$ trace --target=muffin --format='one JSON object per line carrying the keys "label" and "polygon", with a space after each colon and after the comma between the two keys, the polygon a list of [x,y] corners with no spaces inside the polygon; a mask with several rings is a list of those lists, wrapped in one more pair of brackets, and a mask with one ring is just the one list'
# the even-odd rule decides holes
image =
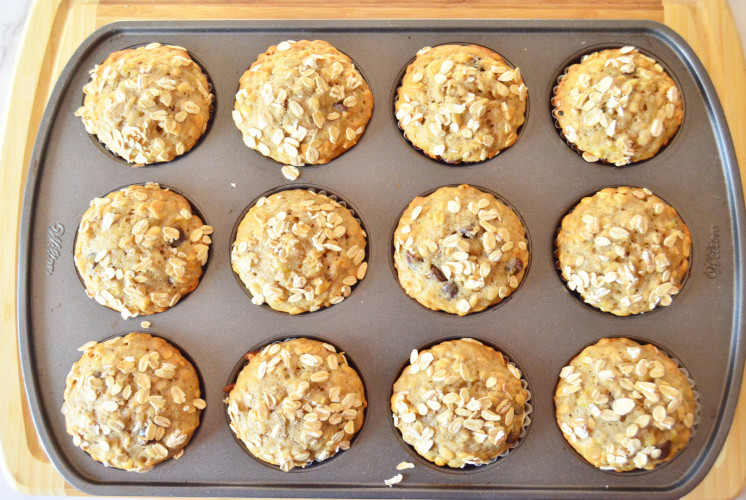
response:
{"label": "muffin", "polygon": [[578,293],[585,302],[603,311],[622,316],[647,312],[657,307],[670,305],[673,297],[678,293],[687,274],[691,249],[691,237],[688,229],[674,209],[647,189],[622,186],[603,189],[592,196],[584,198],[563,218],[556,242],[559,268],[570,289]]}
{"label": "muffin", "polygon": [[619,472],[640,469],[651,469],[674,458],[690,439],[696,412],[696,405],[691,384],[673,360],[652,345],[641,345],[627,338],[604,338],[594,345],[587,347],[566,366],[562,368],[554,399],[557,422],[565,438],[580,455],[595,467]]}
{"label": "muffin", "polygon": [[123,337],[118,337],[99,343],[92,341],[80,348],[85,353],[73,366],[67,377],[62,409],[68,434],[73,435],[73,442],[96,460],[107,466],[130,471],[145,472],[169,458],[179,458],[199,425],[201,412],[207,405],[201,397],[199,378],[192,364],[173,346],[164,340],[145,333],[131,333]]}
{"label": "muffin", "polygon": [[251,294],[253,303],[260,305],[265,303],[273,309],[293,314],[312,311],[342,302],[351,292],[351,287],[364,278],[368,265],[365,261],[366,235],[360,224],[346,207],[326,195],[303,189],[282,191],[267,197],[261,197],[247,213],[238,227],[231,254],[232,267]]}
{"label": "muffin", "polygon": [[523,124],[527,98],[527,90],[518,68],[512,68],[499,54],[479,45],[442,45],[422,48],[412,63],[408,66],[397,93],[395,105],[396,118],[407,139],[429,157],[450,163],[475,162],[493,157],[516,141],[518,128]]}
{"label": "muffin", "polygon": [[529,254],[524,226],[514,211],[490,194],[468,185],[441,187],[428,196],[415,198],[401,216],[394,234],[394,261],[400,283],[407,294],[426,307],[462,316],[482,310],[505,299],[518,287],[523,278],[529,262]]}
{"label": "muffin", "polygon": [[208,81],[202,70],[182,47],[152,43],[135,49],[127,49],[110,54],[106,60],[91,71],[91,80],[83,89],[85,95],[84,104],[74,114],[81,117],[87,132],[94,135],[113,153],[136,166],[169,161],[191,149],[206,130],[212,109],[213,98]]}
{"label": "muffin", "polygon": [[120,312],[124,319],[161,312],[173,306],[184,296],[196,288],[207,260],[213,229],[194,214],[188,201],[182,196],[154,183],[143,185],[133,185],[93,200],[81,220],[75,243],[74,261],[88,295],[99,303]]}
{"label": "muffin", "polygon": [[401,431],[403,440],[412,446],[420,455],[439,466],[446,465],[453,468],[490,463],[518,442],[526,413],[528,394],[522,384],[520,371],[506,360],[502,354],[474,339],[464,338],[444,342],[421,352],[412,350],[410,362],[394,385],[391,406],[395,426]]}
{"label": "muffin", "polygon": [[683,106],[679,91],[674,81],[655,60],[639,52],[633,47],[605,50],[584,56],[580,63],[570,66],[560,81],[552,102],[554,106],[553,112],[564,138],[581,152],[584,159],[589,162],[601,161],[619,166],[651,158],[673,137],[682,122]]}
{"label": "muffin", "polygon": [[342,154],[357,143],[372,115],[373,97],[368,85],[349,58],[326,41],[285,41],[271,47],[254,62],[241,78],[232,116],[247,146],[281,163],[295,166],[324,164]]}
{"label": "muffin", "polygon": [[249,362],[240,373],[228,397],[228,413],[232,430],[254,456],[264,461],[278,466],[286,472],[296,467],[305,467],[315,461],[323,461],[348,448],[353,437],[362,427],[366,402],[363,384],[354,369],[348,365],[344,353],[338,353],[332,345],[305,338],[299,338],[271,344],[261,350],[247,355]]}

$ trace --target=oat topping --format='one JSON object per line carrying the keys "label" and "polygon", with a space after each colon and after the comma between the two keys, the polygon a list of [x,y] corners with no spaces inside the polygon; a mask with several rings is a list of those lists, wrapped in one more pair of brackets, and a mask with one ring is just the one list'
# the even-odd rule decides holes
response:
{"label": "oat topping", "polygon": [[332,198],[306,190],[287,190],[259,200],[248,212],[239,226],[231,255],[232,266],[252,294],[254,305],[266,303],[274,309],[296,314],[340,303],[351,293],[353,287],[367,272],[365,233],[350,211]]}
{"label": "oat topping", "polygon": [[373,99],[367,84],[348,57],[324,41],[289,41],[271,47],[255,61],[242,77],[232,116],[235,123],[242,133],[245,145],[277,161],[294,166],[326,163],[350,148],[359,140],[372,113]]}
{"label": "oat topping", "polygon": [[403,479],[403,475],[402,474],[398,474],[393,477],[384,481],[384,485],[391,487],[395,484],[396,484],[400,483]]}
{"label": "oat topping", "polygon": [[75,246],[75,264],[86,287],[86,293],[99,303],[120,312],[124,319],[163,311],[173,306],[185,295],[195,289],[207,261],[213,228],[205,224],[194,214],[188,201],[182,196],[165,189],[154,183],[143,185],[133,185],[93,200],[81,220]]}
{"label": "oat topping", "polygon": [[523,124],[527,97],[527,90],[518,68],[512,68],[496,53],[481,46],[443,45],[433,48],[427,47],[418,52],[416,60],[408,67],[399,89],[395,107],[396,117],[407,138],[429,156],[452,163],[481,161],[492,157],[516,141],[518,128]]}
{"label": "oat topping", "polygon": [[282,173],[285,178],[289,180],[293,181],[298,179],[300,175],[299,169],[297,167],[290,165],[286,165],[282,167]]}
{"label": "oat topping", "polygon": [[162,339],[143,333],[132,333],[124,337],[117,337],[101,343],[91,342],[85,344],[83,357],[73,365],[67,379],[62,411],[65,416],[68,433],[72,435],[74,443],[104,465],[143,473],[166,459],[180,455],[199,424],[200,412],[207,406],[200,397],[199,380],[193,367],[175,348]]}
{"label": "oat topping", "polygon": [[628,338],[601,339],[596,345],[587,348],[562,369],[555,396],[556,414],[561,431],[570,444],[591,463],[599,468],[620,471],[639,469],[652,469],[658,464],[671,459],[689,440],[694,422],[695,404],[691,385],[675,363],[652,345],[641,345]]}
{"label": "oat topping", "polygon": [[582,157],[589,162],[595,162],[600,159],[618,166],[622,166],[651,157],[674,135],[682,120],[683,108],[679,90],[671,78],[655,60],[639,52],[633,46],[620,49],[605,50],[584,56],[580,64],[571,66],[561,81],[553,99],[554,108],[553,112],[565,138],[583,151]]}
{"label": "oat topping", "polygon": [[409,364],[395,384],[391,401],[394,423],[401,432],[404,440],[415,448],[418,453],[436,464],[458,468],[468,464],[478,465],[491,462],[517,442],[526,413],[526,402],[528,395],[521,383],[521,372],[506,361],[502,354],[473,339],[466,338],[442,343],[422,352],[412,351]]}
{"label": "oat topping", "polygon": [[691,243],[689,231],[674,209],[646,188],[619,187],[603,189],[591,197],[584,198],[563,220],[557,240],[557,254],[562,275],[570,289],[579,293],[584,301],[602,310],[621,316],[649,311],[657,307],[670,305],[674,296],[679,292],[689,266]]}
{"label": "oat topping", "polygon": [[460,315],[482,310],[503,300],[519,286],[529,261],[529,255],[524,228],[520,220],[512,210],[493,196],[468,185],[455,187],[443,187],[427,197],[416,197],[402,215],[394,235],[395,262],[400,282],[407,293],[427,307]]}
{"label": "oat topping", "polygon": [[81,117],[88,133],[93,134],[113,152],[136,166],[152,163],[169,161],[191,149],[206,129],[212,109],[213,95],[206,77],[199,67],[182,47],[152,43],[145,46],[112,53],[104,62],[91,70],[91,80],[83,89],[85,96],[84,105],[74,113]]}
{"label": "oat topping", "polygon": [[333,346],[309,339],[301,338],[280,343],[270,344],[257,353],[248,353],[249,364],[244,367],[229,395],[228,408],[231,429],[245,444],[252,454],[287,471],[295,467],[305,467],[314,461],[322,461],[349,447],[351,439],[362,426],[366,401],[362,384],[357,374],[348,364],[344,353],[338,353]]}

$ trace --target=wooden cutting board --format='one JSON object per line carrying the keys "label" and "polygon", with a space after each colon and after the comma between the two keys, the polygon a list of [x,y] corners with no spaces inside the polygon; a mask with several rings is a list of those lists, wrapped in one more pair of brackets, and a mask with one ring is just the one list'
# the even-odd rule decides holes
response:
{"label": "wooden cutting board", "polygon": [[[746,82],[746,69],[737,31],[725,0],[487,0],[400,0],[393,5],[373,0],[333,0],[317,5],[307,0],[205,0],[201,1],[133,0],[36,0],[26,25],[15,71],[7,116],[0,118],[0,232],[6,236],[0,240],[0,372],[6,385],[0,392],[0,447],[7,479],[21,492],[33,495],[81,495],[59,475],[46,457],[30,417],[20,372],[17,342],[16,303],[16,273],[19,218],[28,164],[37,130],[48,98],[61,70],[78,45],[99,26],[119,20],[255,19],[418,18],[623,18],[648,19],[663,22],[683,36],[694,49],[708,70],[720,97],[734,140],[743,178],[746,167]],[[736,497],[746,482],[746,384],[741,388],[740,401],[727,442],[711,473],[686,499],[723,499]]]}

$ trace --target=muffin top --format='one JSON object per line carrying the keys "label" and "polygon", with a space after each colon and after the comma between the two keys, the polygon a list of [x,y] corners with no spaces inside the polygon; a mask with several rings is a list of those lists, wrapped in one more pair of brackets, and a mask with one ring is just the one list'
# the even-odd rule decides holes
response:
{"label": "muffin top", "polygon": [[519,69],[510,67],[499,54],[479,45],[441,45],[420,49],[416,58],[408,67],[399,88],[395,105],[396,117],[408,140],[428,156],[450,163],[475,162],[491,158],[516,141],[518,128],[524,123],[527,94]]}
{"label": "muffin top", "polygon": [[250,209],[239,225],[232,248],[231,261],[234,269],[253,296],[252,302],[259,305],[266,302],[273,309],[294,314],[311,311],[339,303],[351,294],[351,288],[366,275],[368,265],[365,261],[366,236],[360,224],[348,209],[328,196],[303,189],[283,191],[260,199]]}
{"label": "muffin top", "polygon": [[679,91],[674,81],[655,60],[639,52],[633,47],[605,50],[584,56],[581,62],[570,67],[562,78],[553,98],[554,114],[565,138],[582,152],[585,160],[591,162],[600,160],[619,166],[653,157],[675,134],[683,119],[683,106]]}
{"label": "muffin top", "polygon": [[74,258],[77,270],[85,285],[87,294],[101,304],[120,312],[123,318],[152,314],[163,311],[174,305],[184,296],[196,288],[207,260],[213,229],[194,214],[188,201],[182,196],[154,183],[143,185],[133,185],[92,200],[80,223],[75,244]]}
{"label": "muffin top", "polygon": [[80,360],[74,363],[67,377],[62,411],[65,416],[67,432],[73,436],[74,443],[96,460],[108,466],[131,471],[144,472],[167,459],[180,457],[199,424],[201,411],[207,406],[200,396],[199,378],[194,368],[177,349],[163,339],[144,333],[131,333],[123,337],[118,337],[99,343],[92,341],[80,348],[84,352]]}
{"label": "muffin top", "polygon": [[327,163],[355,145],[362,134],[372,114],[373,98],[370,89],[350,58],[325,41],[285,41],[271,47],[254,62],[241,78],[233,113],[234,122],[241,132],[245,145],[279,162],[296,166]]}
{"label": "muffin top", "polygon": [[83,89],[85,94],[84,105],[74,113],[82,118],[87,133],[94,134],[110,151],[136,166],[169,161],[191,149],[205,131],[211,114],[213,98],[208,81],[202,70],[182,47],[152,43],[135,49],[127,49],[110,54],[105,61],[91,70],[91,80]]}
{"label": "muffin top", "polygon": [[506,361],[502,354],[474,339],[465,338],[444,342],[421,352],[412,350],[410,362],[394,385],[391,406],[395,425],[402,433],[403,439],[425,458],[437,465],[459,468],[467,464],[478,465],[491,462],[515,444],[519,438],[526,413],[526,402],[528,395],[521,382],[521,373],[516,367]]}
{"label": "muffin top", "polygon": [[583,198],[563,220],[557,239],[557,255],[562,276],[570,289],[578,292],[585,302],[603,311],[622,316],[650,311],[657,307],[671,305],[672,297],[679,292],[689,267],[691,240],[689,230],[673,208],[647,189],[622,186],[603,189],[592,196]]}
{"label": "muffin top", "polygon": [[638,469],[650,469],[673,458],[689,441],[694,423],[696,405],[691,385],[676,363],[653,345],[641,345],[627,338],[605,338],[585,349],[561,370],[555,396],[556,419],[565,438],[585,459],[596,467],[620,472]]}
{"label": "muffin top", "polygon": [[258,352],[248,354],[249,363],[243,368],[228,397],[228,413],[232,430],[254,456],[262,460],[279,466],[284,472],[296,467],[305,467],[314,461],[322,461],[335,455],[338,451],[348,449],[353,436],[362,427],[366,402],[363,385],[357,373],[348,364],[344,353],[338,353],[332,345],[305,338],[298,338],[279,343],[270,344]]}
{"label": "muffin top", "polygon": [[428,308],[463,315],[482,310],[501,301],[512,293],[522,281],[529,259],[529,254],[524,227],[515,212],[490,194],[468,185],[461,185],[457,187],[443,186],[428,196],[415,198],[401,216],[394,234],[394,260],[400,282],[406,293]]}

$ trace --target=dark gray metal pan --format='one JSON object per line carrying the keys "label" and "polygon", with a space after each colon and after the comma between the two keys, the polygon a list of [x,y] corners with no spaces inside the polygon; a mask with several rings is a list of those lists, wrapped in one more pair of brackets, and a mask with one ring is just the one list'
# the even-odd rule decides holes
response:
{"label": "dark gray metal pan", "polygon": [[[118,23],[101,28],[82,44],[62,73],[47,107],[32,156],[22,215],[19,272],[19,338],[24,378],[36,427],[52,461],[72,485],[91,494],[205,496],[451,498],[627,496],[641,498],[682,496],[706,476],[726,438],[734,413],[743,370],[744,209],[738,167],[725,119],[711,82],[694,53],[677,34],[659,23],[634,21],[302,21]],[[140,318],[128,321],[86,297],[73,266],[73,242],[77,225],[90,200],[122,185],[157,181],[184,192],[215,229],[209,265],[199,287],[171,310],[149,317],[152,332],[173,340],[192,357],[205,380],[207,407],[200,430],[182,457],[141,476],[103,467],[73,445],[60,412],[65,377],[85,341],[140,330]],[[324,38],[354,59],[369,81],[376,105],[366,133],[354,148],[325,166],[303,168],[300,182],[330,189],[350,202],[367,225],[371,246],[369,273],[347,301],[320,312],[292,317],[252,305],[233,277],[229,261],[230,235],[239,215],[257,195],[287,183],[278,164],[246,148],[230,116],[239,77],[265,48],[285,39]],[[696,383],[702,408],[697,432],[687,448],[670,463],[650,472],[616,474],[596,470],[582,461],[565,442],[555,422],[552,398],[560,368],[586,345],[617,334],[648,340],[668,350],[687,368]],[[328,340],[346,351],[359,369],[369,396],[368,420],[353,446],[327,464],[287,474],[255,462],[236,444],[225,421],[222,389],[243,352],[260,343],[305,334]],[[493,465],[465,472],[431,468],[412,458],[390,423],[389,390],[410,349],[455,336],[475,336],[503,347],[523,369],[533,393],[533,425],[519,447]],[[471,317],[452,317],[427,310],[406,297],[389,266],[392,230],[401,211],[416,196],[443,184],[471,183],[498,193],[521,214],[532,240],[532,264],[521,289],[504,305]],[[617,318],[589,309],[568,291],[554,270],[553,241],[561,215],[582,195],[608,185],[646,186],[673,205],[690,227],[693,241],[692,273],[672,306],[640,317]],[[449,42],[470,42],[490,47],[521,68],[529,93],[530,112],[517,143],[493,159],[471,166],[452,167],[430,160],[408,144],[393,120],[392,100],[398,74],[420,47]],[[153,41],[186,46],[210,75],[216,96],[215,115],[207,135],[190,153],[168,164],[138,169],[127,167],[101,150],[72,113],[80,104],[89,69],[117,49]],[[567,63],[593,47],[634,45],[655,56],[670,71],[682,90],[686,113],[679,133],[659,156],[638,165],[616,168],[585,163],[558,135],[548,108],[553,85]],[[390,489],[383,484],[401,460],[415,460],[416,468],[404,471],[404,481]]]}

